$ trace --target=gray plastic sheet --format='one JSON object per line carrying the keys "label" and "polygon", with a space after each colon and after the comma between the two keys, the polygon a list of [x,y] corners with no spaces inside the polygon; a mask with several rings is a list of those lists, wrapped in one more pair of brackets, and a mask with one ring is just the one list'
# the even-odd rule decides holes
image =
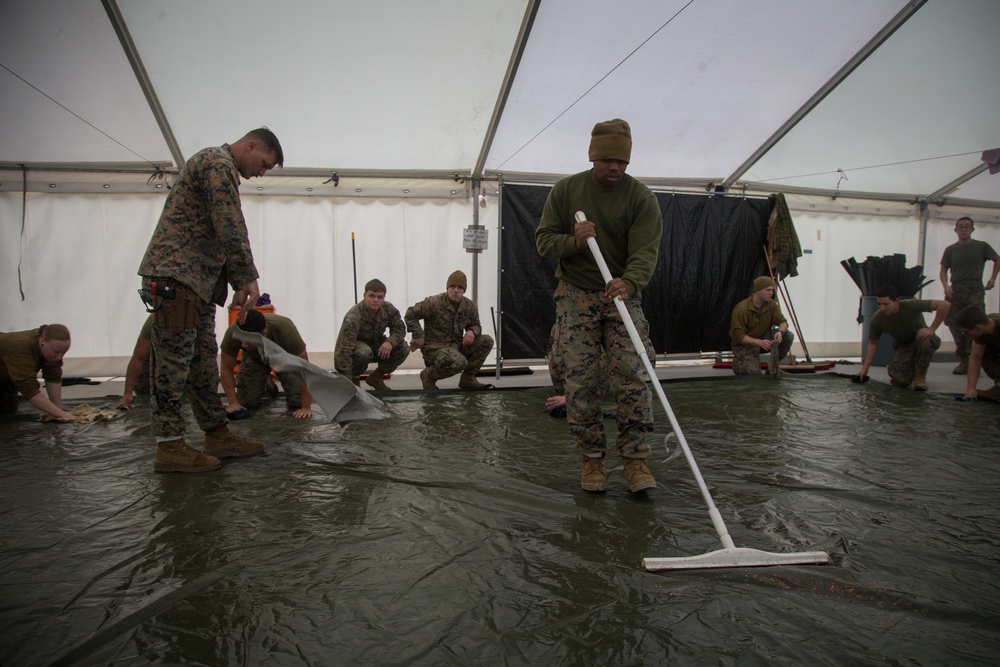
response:
{"label": "gray plastic sheet", "polygon": [[[827,550],[833,565],[647,573],[638,568],[643,557],[698,555],[720,546],[683,456],[669,461],[661,443],[650,461],[660,488],[634,497],[626,491],[617,457],[611,457],[609,493],[595,496],[578,489],[579,465],[564,421],[549,418],[543,408],[546,388],[481,392],[397,392],[384,396],[387,419],[344,426],[288,417],[281,399],[230,428],[268,443],[268,456],[229,461],[217,472],[194,475],[153,473],[154,446],[143,404],[116,420],[91,424],[41,424],[30,410],[1,419],[0,664],[371,665],[559,665],[715,664],[720,665],[993,664],[1000,637],[999,404],[960,404],[947,395],[916,393],[824,375],[782,379],[742,378],[667,383],[664,388],[736,545],[771,551]],[[659,414],[658,437],[667,435],[666,419]],[[194,446],[202,444],[189,414]]]}

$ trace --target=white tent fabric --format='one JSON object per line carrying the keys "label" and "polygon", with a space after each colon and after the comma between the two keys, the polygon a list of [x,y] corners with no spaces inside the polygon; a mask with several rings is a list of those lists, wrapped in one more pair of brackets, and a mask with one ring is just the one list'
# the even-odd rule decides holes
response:
{"label": "white tent fabric", "polygon": [[[729,0],[654,0],[608,3],[595,0],[525,0],[496,3],[438,0],[432,3],[298,0],[289,3],[179,0],[167,4],[132,0],[4,0],[0,5],[0,126],[0,166],[55,164],[173,166],[200,149],[263,123],[277,132],[287,153],[285,175],[311,174],[314,189],[334,170],[348,182],[312,192],[354,196],[358,187],[348,180],[368,176],[538,174],[549,180],[585,166],[587,134],[595,121],[616,116],[630,120],[636,139],[631,173],[652,181],[749,185],[769,191],[792,188],[909,197],[946,196],[1000,204],[1000,179],[980,178],[942,190],[981,166],[979,153],[1000,143],[999,92],[993,81],[1000,54],[992,29],[1000,23],[1000,4],[990,0],[777,0],[763,4]],[[7,173],[0,181],[3,192],[21,187],[18,179]],[[386,191],[361,187],[363,195],[384,195]],[[450,182],[436,192],[450,197]],[[60,179],[37,180],[38,189]]]}
{"label": "white tent fabric", "polygon": [[[856,289],[839,264],[840,259],[904,252],[932,278],[956,217],[971,212],[978,223],[976,235],[1000,248],[1000,175],[989,176],[978,154],[1000,146],[998,68],[1000,4],[992,0],[780,0],[753,4],[735,0],[511,0],[499,3],[312,0],[149,3],[142,0],[0,0],[0,272],[0,326],[9,331],[62,320],[75,332],[71,360],[110,360],[120,368],[144,316],[135,293],[137,267],[178,164],[204,146],[230,141],[259,124],[275,129],[285,149],[285,168],[243,184],[244,205],[263,288],[301,327],[311,353],[330,354],[342,316],[354,301],[350,234],[355,232],[359,283],[377,275],[389,285],[389,299],[401,308],[442,289],[444,276],[457,267],[470,273],[487,330],[497,299],[498,179],[547,183],[584,168],[592,123],[614,116],[629,119],[636,139],[630,172],[658,188],[703,192],[722,184],[731,193],[789,192],[799,234],[811,248],[790,288],[812,350],[844,355],[856,346]],[[462,230],[475,219],[490,230],[490,249],[474,259],[461,245]],[[481,179],[486,208],[475,207],[472,196]],[[924,296],[941,294],[935,283]]]}

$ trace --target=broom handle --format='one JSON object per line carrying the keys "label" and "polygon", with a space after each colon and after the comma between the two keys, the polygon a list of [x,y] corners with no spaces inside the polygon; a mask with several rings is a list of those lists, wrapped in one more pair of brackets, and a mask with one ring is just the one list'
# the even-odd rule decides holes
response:
{"label": "broom handle", "polygon": [[[714,503],[711,495],[664,392],[658,380],[645,348],[645,344],[640,337],[626,305],[619,297],[613,299],[636,352],[642,360],[653,387],[668,417],[671,427],[679,442],[706,504],[712,521],[722,543],[725,548],[735,548],[721,515]],[[606,284],[612,281],[612,276],[595,238],[589,236],[587,243],[597,263]],[[586,216],[582,211],[578,211],[575,216],[577,222],[586,221]]]}

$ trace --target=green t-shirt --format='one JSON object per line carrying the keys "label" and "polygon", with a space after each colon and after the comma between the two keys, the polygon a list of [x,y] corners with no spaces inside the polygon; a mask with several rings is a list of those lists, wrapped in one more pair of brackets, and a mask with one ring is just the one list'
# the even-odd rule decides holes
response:
{"label": "green t-shirt", "polygon": [[946,248],[942,257],[941,266],[951,270],[950,280],[953,284],[967,281],[982,282],[983,271],[986,261],[996,261],[997,253],[988,243],[978,240],[972,240],[966,244],[955,243]]}
{"label": "green t-shirt", "polygon": [[[304,351],[306,347],[295,325],[289,318],[274,314],[265,314],[267,333],[267,338],[278,345],[284,350],[290,354],[298,356]],[[232,325],[226,331],[220,344],[220,351],[224,354],[235,358],[241,349],[241,343],[232,336]],[[255,351],[250,353],[256,355]]]}
{"label": "green t-shirt", "polygon": [[897,344],[904,344],[912,342],[916,339],[916,333],[927,326],[922,312],[933,312],[931,300],[899,299],[899,311],[893,316],[887,316],[878,311],[872,318],[869,333],[869,340],[878,341],[883,333],[889,334]]}

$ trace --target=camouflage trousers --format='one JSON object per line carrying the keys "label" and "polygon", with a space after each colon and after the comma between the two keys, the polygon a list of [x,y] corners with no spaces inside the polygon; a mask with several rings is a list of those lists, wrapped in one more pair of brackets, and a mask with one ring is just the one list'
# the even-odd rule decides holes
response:
{"label": "camouflage trousers", "polygon": [[405,360],[409,354],[408,345],[404,342],[392,347],[388,359],[379,359],[374,351],[385,341],[380,342],[373,347],[359,340],[355,344],[352,360],[352,375],[356,377],[365,372],[371,363],[376,363],[383,373],[390,373],[396,370]]}
{"label": "camouflage trousers", "polygon": [[158,437],[178,437],[184,434],[185,424],[181,409],[182,398],[186,396],[191,403],[195,418],[200,428],[205,431],[227,424],[226,413],[218,392],[218,348],[215,333],[215,304],[203,301],[196,293],[178,284],[176,298],[172,300],[153,297],[153,305],[160,307],[153,315],[151,342],[153,363],[152,378],[151,424],[154,435]]}
{"label": "camouflage trousers", "polygon": [[[236,396],[240,404],[247,408],[257,408],[269,394],[268,383],[271,377],[271,367],[265,364],[255,355],[244,352],[241,357],[238,371],[236,375]],[[301,388],[301,381],[295,374],[287,373],[278,373],[277,377],[281,384],[286,398],[286,402],[290,410],[297,410],[302,407]]]}
{"label": "camouflage trousers", "polygon": [[[760,360],[761,348],[755,345],[738,344],[734,342],[732,369],[735,375],[760,375],[761,371]],[[794,335],[790,330],[782,333],[782,341],[778,347],[779,360],[784,358],[788,353],[794,341]],[[773,328],[768,334],[772,339],[777,329]]]}
{"label": "camouflage trousers", "polygon": [[891,384],[900,387],[907,387],[913,382],[917,369],[925,373],[931,361],[933,354],[941,345],[941,339],[936,335],[932,335],[920,341],[915,340],[908,343],[901,344],[893,343],[895,353],[892,362],[888,365],[887,369]]}
{"label": "camouflage trousers", "polygon": [[424,362],[431,380],[438,380],[447,378],[459,373],[476,374],[481,368],[494,345],[494,340],[489,335],[480,335],[475,337],[471,345],[448,345],[430,348],[424,347],[423,352]]}
{"label": "camouflage trousers", "polygon": [[[564,332],[561,325],[561,321],[557,320],[550,332],[550,336],[546,355],[552,384],[557,393],[565,394],[565,378],[566,372],[564,346]],[[598,392],[601,396],[606,396],[610,389],[610,382],[606,370],[606,355],[602,347],[600,360],[602,384]],[[646,336],[644,344],[648,357],[652,365],[657,355],[650,340]]]}
{"label": "camouflage trousers", "polygon": [[141,396],[149,396],[151,393],[151,375],[153,364],[154,364],[152,351],[151,349],[147,362],[143,364],[139,375],[133,389],[134,394]]}
{"label": "camouflage trousers", "polygon": [[[653,432],[650,390],[643,379],[644,370],[640,355],[636,352],[615,304],[600,291],[584,290],[561,280],[554,294],[557,310],[557,321],[562,321],[562,345],[568,422],[578,450],[585,455],[605,455],[607,447],[602,408],[602,382],[609,380],[615,391],[618,453],[625,458],[647,458],[650,452],[647,436]],[[641,307],[641,296],[637,295],[625,302],[641,339],[648,340],[648,325]]]}
{"label": "camouflage trousers", "polygon": [[958,313],[964,308],[971,305],[977,306],[985,312],[985,287],[981,281],[965,281],[952,284],[952,297],[945,299],[952,304],[945,322],[951,332],[956,345],[956,354],[963,359],[967,359],[970,351],[971,339],[962,332],[955,324],[954,320]]}

